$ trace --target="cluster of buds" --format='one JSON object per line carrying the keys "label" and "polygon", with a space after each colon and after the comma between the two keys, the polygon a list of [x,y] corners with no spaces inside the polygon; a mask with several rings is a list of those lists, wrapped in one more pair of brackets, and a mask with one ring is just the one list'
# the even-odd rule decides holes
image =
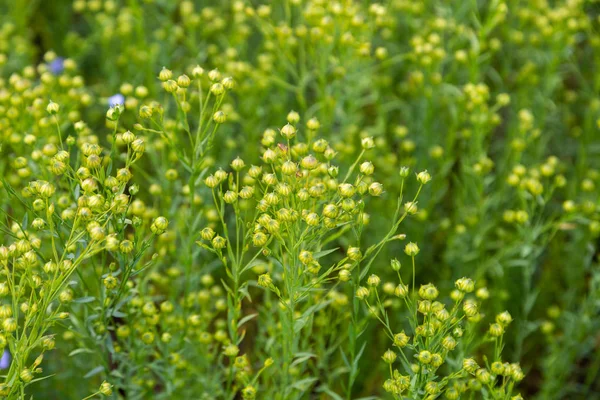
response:
{"label": "cluster of buds", "polygon": [[[379,196],[383,193],[382,185],[372,180],[373,168],[371,163],[366,162],[361,165],[359,174],[352,183],[338,178],[339,169],[331,163],[336,153],[324,139],[318,139],[309,144],[298,139],[300,115],[292,110],[287,117],[288,122],[278,131],[283,142],[277,143],[278,132],[269,128],[263,135],[262,143],[265,147],[261,158],[264,164],[249,166],[239,157],[231,162],[231,174],[219,169],[203,181],[226,205],[233,205],[234,210],[255,208],[257,212],[250,235],[250,240],[254,247],[263,248],[273,240],[286,241],[291,230],[300,229],[305,230],[305,237],[321,235],[344,224],[364,224],[368,222],[368,215],[362,212],[364,195]],[[320,268],[318,261],[310,256],[312,251],[306,249],[300,253],[299,261],[310,272],[317,273]],[[320,124],[313,118],[306,122],[307,130],[314,133]],[[202,239],[212,241],[211,246],[215,247],[214,238],[204,234]]]}
{"label": "cluster of buds", "polygon": [[[477,301],[473,298],[465,296],[475,293],[477,298],[484,299],[489,295],[484,287],[477,289],[474,281],[469,278],[460,278],[455,283],[456,289],[451,292],[451,297],[454,302],[452,308],[447,309],[445,303],[438,301],[439,291],[432,283],[423,285],[410,296],[408,287],[401,281],[396,287],[393,283],[384,283],[383,288],[384,294],[403,298],[405,303],[409,308],[409,313],[416,317],[417,324],[414,328],[414,334],[412,338],[404,330],[392,336],[395,350],[387,350],[382,357],[384,362],[391,365],[396,363],[399,351],[406,361],[406,352],[414,352],[415,362],[410,365],[408,375],[404,376],[397,370],[390,369],[392,375],[384,384],[384,390],[395,395],[411,396],[411,394],[423,391],[429,396],[436,396],[444,390],[447,397],[455,399],[468,390],[480,391],[483,385],[492,384],[496,376],[506,372],[505,376],[518,381],[524,377],[516,364],[504,365],[500,362],[493,363],[492,372],[479,367],[474,359],[465,359],[462,370],[451,375],[450,382],[446,378],[439,381],[429,378],[437,374],[438,370],[465,336],[465,329],[473,329],[473,324],[464,325],[464,319],[475,323],[482,318]],[[370,295],[381,284],[378,276],[372,275],[367,279],[368,287],[359,287],[355,296],[366,301],[370,310],[384,309],[392,303],[379,295],[375,296],[378,307],[368,305]],[[503,335],[505,329],[513,319],[507,311],[497,315],[495,322],[490,325],[489,332],[490,337],[497,338]],[[399,272],[401,267],[397,260],[392,260],[392,269]],[[428,378],[416,381],[412,378],[416,374]],[[388,321],[379,319],[388,329],[392,331]],[[470,379],[464,380],[470,375],[474,376]]]}

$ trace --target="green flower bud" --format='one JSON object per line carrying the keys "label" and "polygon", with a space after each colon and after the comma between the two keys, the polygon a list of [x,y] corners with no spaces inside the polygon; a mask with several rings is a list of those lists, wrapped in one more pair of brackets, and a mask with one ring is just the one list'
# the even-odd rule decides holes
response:
{"label": "green flower bud", "polygon": [[389,349],[383,354],[382,358],[386,364],[391,364],[396,360],[397,356],[397,354],[393,351]]}
{"label": "green flower bud", "polygon": [[295,137],[296,133],[296,128],[292,125],[289,123],[282,127],[280,131],[282,136],[289,140]]}
{"label": "green flower bud", "polygon": [[425,350],[423,350],[418,354],[417,358],[421,364],[428,364],[430,363],[432,359],[432,355],[429,351]]}
{"label": "green flower bud", "polygon": [[173,75],[171,70],[167,69],[168,68],[163,67],[159,74],[158,79],[164,82],[171,79]]}
{"label": "green flower bud", "polygon": [[46,109],[49,114],[54,115],[58,113],[60,109],[60,105],[51,101],[50,101]]}
{"label": "green flower bud", "polygon": [[363,299],[369,296],[369,289],[368,289],[364,287],[359,287],[356,292],[356,297],[359,299]]}
{"label": "green flower bud", "polygon": [[405,347],[408,343],[410,339],[411,338],[407,335],[406,335],[404,331],[403,331],[395,335],[394,336],[394,345],[400,348],[401,348]]}
{"label": "green flower bud", "polygon": [[417,181],[423,185],[427,184],[431,179],[431,178],[430,174],[426,171],[422,171],[417,174]]}
{"label": "green flower bud", "polygon": [[478,370],[479,366],[475,360],[471,358],[468,358],[463,360],[463,369],[469,373],[473,374]]}
{"label": "green flower bud", "polygon": [[404,250],[406,254],[412,257],[416,256],[419,252],[419,249],[416,243],[410,242],[405,246]]}
{"label": "green flower bud", "polygon": [[378,286],[380,284],[381,280],[378,275],[373,274],[371,275],[370,275],[367,281],[368,285],[374,287]]}

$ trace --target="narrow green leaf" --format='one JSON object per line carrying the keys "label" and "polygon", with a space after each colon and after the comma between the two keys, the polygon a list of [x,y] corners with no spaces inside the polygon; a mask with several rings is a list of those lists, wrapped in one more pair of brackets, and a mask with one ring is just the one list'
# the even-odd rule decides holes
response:
{"label": "narrow green leaf", "polygon": [[97,366],[84,375],[84,379],[86,379],[96,375],[104,371],[104,366]]}

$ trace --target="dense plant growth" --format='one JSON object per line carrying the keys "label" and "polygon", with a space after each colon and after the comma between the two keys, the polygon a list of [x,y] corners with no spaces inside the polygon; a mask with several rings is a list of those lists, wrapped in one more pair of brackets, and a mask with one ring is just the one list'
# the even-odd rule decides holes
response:
{"label": "dense plant growth", "polygon": [[253,1],[95,0],[18,1],[0,0],[0,353],[0,395],[7,398],[222,399],[600,399],[600,188],[600,5],[596,0],[350,1],[303,0]]}

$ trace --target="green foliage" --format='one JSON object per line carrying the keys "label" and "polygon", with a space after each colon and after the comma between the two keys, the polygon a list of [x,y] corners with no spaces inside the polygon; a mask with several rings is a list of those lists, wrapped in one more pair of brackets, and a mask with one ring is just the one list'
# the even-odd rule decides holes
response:
{"label": "green foliage", "polygon": [[600,397],[600,274],[598,255],[600,228],[600,19],[597,1],[446,0],[361,2],[348,0],[208,1],[134,0],[0,1],[0,351],[0,395],[6,398],[241,399],[521,399],[588,399]]}

